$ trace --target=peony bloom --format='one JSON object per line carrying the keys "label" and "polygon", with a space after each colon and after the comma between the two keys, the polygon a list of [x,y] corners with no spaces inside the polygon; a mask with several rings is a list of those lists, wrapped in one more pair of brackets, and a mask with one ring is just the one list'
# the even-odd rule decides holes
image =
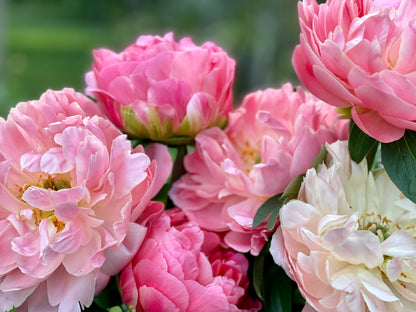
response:
{"label": "peony bloom", "polygon": [[205,43],[199,48],[187,37],[176,43],[172,33],[168,33],[162,38],[158,36],[142,36],[137,39],[136,43],[128,47],[122,52],[118,54],[108,50],[102,49],[94,51],[95,62],[92,71],[86,74],[87,92],[95,98],[110,118],[125,132],[133,137],[150,139],[154,141],[166,141],[173,144],[190,141],[199,131],[212,126],[225,126],[228,114],[232,108],[232,85],[234,78],[235,63],[221,48],[210,42]]}
{"label": "peony bloom", "polygon": [[286,84],[279,90],[268,89],[247,95],[241,106],[231,114],[227,128],[223,131],[217,128],[207,129],[196,136],[196,147],[195,152],[186,156],[184,163],[187,173],[174,184],[169,194],[177,207],[183,209],[189,218],[205,229],[220,232],[226,232],[225,241],[231,247],[241,252],[250,252],[257,256],[270,235],[265,222],[252,231],[253,219],[259,207],[269,198],[282,192],[295,177],[307,170],[325,142],[333,142],[340,138],[346,139],[348,130],[348,122],[342,121],[336,123],[337,115],[330,106],[318,100],[300,88],[295,93],[291,84]]}
{"label": "peony bloom", "polygon": [[414,53],[416,42],[416,2],[412,0],[395,1],[373,0],[329,0],[319,6],[315,0],[305,0],[299,3],[298,8],[301,31],[300,43],[294,51],[293,62],[296,71],[301,81],[314,95],[337,107],[346,115],[352,117],[355,122],[365,133],[382,142],[391,142],[401,138],[405,129],[416,130],[416,60]]}
{"label": "peony bloom", "polygon": [[246,293],[249,281],[247,276],[248,262],[243,255],[221,248],[219,236],[214,233],[205,232],[195,224],[190,223],[180,209],[174,208],[163,212],[160,216],[151,222],[145,240],[131,263],[124,268],[120,276],[120,286],[122,298],[125,304],[134,311],[167,311],[190,312],[203,310],[207,312],[228,311],[258,311],[261,307],[260,302],[251,300]]}
{"label": "peony bloom", "polygon": [[276,263],[282,266],[290,277],[296,281],[302,294],[306,299],[310,307],[320,311],[414,311],[416,306],[416,204],[407,199],[395,186],[383,169],[374,173],[368,171],[365,159],[360,165],[350,160],[347,143],[340,141],[327,146],[329,152],[326,163],[315,169],[308,170],[297,199],[291,201],[280,209],[280,227],[273,236],[270,251]]}
{"label": "peony bloom", "polygon": [[[133,257],[146,234],[145,220],[163,208],[162,203],[153,203],[149,201],[160,184],[156,175],[167,176],[139,147],[134,152],[125,136],[108,120],[99,116],[95,103],[71,89],[65,89],[59,92],[47,91],[39,100],[18,104],[10,113],[7,120],[0,119],[0,182],[0,305],[0,311],[7,311],[17,306],[17,311],[78,311],[92,303],[95,293],[104,288],[110,276],[119,272]],[[158,149],[162,154],[168,152],[162,146],[151,146],[151,153]]]}

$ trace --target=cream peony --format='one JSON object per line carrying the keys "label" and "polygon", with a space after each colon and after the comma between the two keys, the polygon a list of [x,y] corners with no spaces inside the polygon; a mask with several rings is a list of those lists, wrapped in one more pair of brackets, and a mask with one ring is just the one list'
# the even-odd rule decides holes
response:
{"label": "cream peony", "polygon": [[338,141],[328,146],[327,162],[316,170],[308,169],[297,199],[291,201],[280,209],[280,227],[273,236],[270,251],[276,263],[282,266],[290,277],[296,281],[302,294],[310,306],[320,311],[414,311],[416,307],[416,204],[404,197],[391,181],[383,169],[374,173],[368,172],[366,161],[356,164],[350,160],[347,143]]}

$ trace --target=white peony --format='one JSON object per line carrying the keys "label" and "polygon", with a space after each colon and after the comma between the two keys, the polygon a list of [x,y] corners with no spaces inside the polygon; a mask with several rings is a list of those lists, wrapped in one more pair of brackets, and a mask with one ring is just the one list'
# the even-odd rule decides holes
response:
{"label": "white peony", "polygon": [[404,196],[391,181],[385,171],[381,169],[374,173],[368,172],[365,160],[359,164],[350,160],[347,142],[339,141],[327,146],[328,154],[326,163],[319,166],[318,170],[310,169],[306,174],[297,199],[291,201],[280,209],[280,227],[273,236],[270,251],[276,263],[282,266],[290,277],[296,281],[302,294],[310,306],[319,311],[416,311],[416,205]]}

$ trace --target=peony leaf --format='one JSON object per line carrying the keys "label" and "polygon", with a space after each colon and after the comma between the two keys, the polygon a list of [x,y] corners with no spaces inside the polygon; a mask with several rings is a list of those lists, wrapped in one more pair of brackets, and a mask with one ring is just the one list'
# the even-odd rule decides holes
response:
{"label": "peony leaf", "polygon": [[[270,215],[268,220],[267,221],[267,228],[270,232],[271,231],[275,228],[279,214],[280,209],[283,204],[281,204],[278,209],[275,208]],[[284,201],[284,198],[280,198],[280,199]]]}
{"label": "peony leaf", "polygon": [[381,143],[381,155],[383,164],[386,171],[391,179],[404,195],[412,201],[416,203],[416,132],[407,130],[402,138],[396,141],[389,143]]}
{"label": "peony leaf", "polygon": [[[269,251],[270,247],[270,241],[267,242],[258,256],[254,257],[252,284],[257,295],[263,303],[263,307],[262,311],[276,311],[283,312],[300,311],[304,305],[304,301],[296,294],[297,288],[296,283],[291,280],[287,275],[284,270],[275,263]],[[292,302],[292,298],[295,299],[295,295],[297,300]]]}
{"label": "peony leaf", "polygon": [[321,149],[319,153],[315,158],[312,163],[311,168],[317,169],[318,165],[322,163],[323,162],[325,162],[327,154],[327,150],[325,145],[321,145]]}
{"label": "peony leaf", "polygon": [[350,127],[350,131],[349,135],[348,146],[351,158],[351,159],[357,163],[360,163],[364,158],[370,152],[377,149],[379,142],[365,133],[351,120]]}
{"label": "peony leaf", "polygon": [[282,196],[283,200],[284,198],[284,203],[287,203],[290,199],[294,199],[297,198],[301,185],[305,176],[305,174],[300,174],[293,180],[290,183],[283,193]]}
{"label": "peony leaf", "polygon": [[262,290],[263,285],[264,275],[264,266],[265,254],[269,251],[270,243],[268,242],[263,248],[259,255],[255,257],[254,256],[253,267],[253,273],[252,284],[255,291],[257,295],[261,301],[264,301],[263,292],[263,288]]}
{"label": "peony leaf", "polygon": [[255,228],[263,222],[269,215],[273,213],[274,210],[277,210],[277,216],[279,211],[283,204],[283,199],[280,194],[279,194],[270,198],[265,202],[262,205],[257,211],[253,219],[253,224],[252,228],[254,229]]}
{"label": "peony leaf", "polygon": [[265,287],[264,311],[277,312],[292,312],[292,293],[293,283],[291,279],[287,276],[283,269],[275,264],[273,265],[271,264],[265,273],[265,279],[264,284],[267,288]]}
{"label": "peony leaf", "polygon": [[93,305],[94,306],[90,307],[91,311],[101,311],[101,310],[105,311],[110,308],[115,306],[119,306],[122,305],[122,302],[120,294],[118,290],[117,282],[117,278],[113,276],[104,290],[96,296],[95,296]]}
{"label": "peony leaf", "polygon": [[270,247],[270,240],[264,247],[261,253],[263,256],[262,262],[264,267],[263,272],[263,278],[261,287],[263,298],[263,311],[271,311],[288,312],[292,311],[292,296],[294,283],[286,274],[284,270],[275,263],[269,251]]}

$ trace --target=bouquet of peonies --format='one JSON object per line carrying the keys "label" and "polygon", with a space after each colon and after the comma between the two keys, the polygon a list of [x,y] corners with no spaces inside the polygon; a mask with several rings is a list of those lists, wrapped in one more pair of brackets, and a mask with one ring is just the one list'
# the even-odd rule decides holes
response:
{"label": "bouquet of peonies", "polygon": [[103,48],[95,51],[92,70],[86,74],[86,96],[67,87],[60,91],[47,90],[38,100],[19,103],[0,124],[0,311],[182,311],[416,311],[416,29],[416,2],[412,0],[330,0],[320,5],[314,0],[305,0],[298,5],[301,32],[300,43],[294,50],[293,63],[300,80],[311,93],[287,83],[276,89],[268,89],[247,94],[241,103],[233,103],[232,92],[235,63],[220,47],[210,42],[197,47],[189,37],[176,42],[171,32],[163,36],[143,36],[119,54]]}

